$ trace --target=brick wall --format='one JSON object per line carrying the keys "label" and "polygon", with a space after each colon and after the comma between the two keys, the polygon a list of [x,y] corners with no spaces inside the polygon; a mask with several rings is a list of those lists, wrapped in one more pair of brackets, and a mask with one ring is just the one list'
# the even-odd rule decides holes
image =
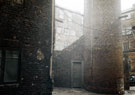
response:
{"label": "brick wall", "polygon": [[21,49],[21,54],[20,71],[19,81],[17,84],[7,85],[6,84],[0,85],[0,94],[3,95],[51,95],[52,87],[52,85],[50,77],[50,67],[51,47],[51,42],[52,32],[51,34],[52,28],[52,0],[29,0],[24,2],[24,4],[15,4],[5,3],[1,4],[0,9],[0,48],[8,48],[12,49],[13,48],[17,48]]}
{"label": "brick wall", "polygon": [[[134,74],[135,72],[135,51],[134,53],[135,49],[135,42],[134,35],[132,34],[127,34],[129,35],[124,35],[122,36],[123,42],[123,51],[124,57],[123,55],[124,59],[124,69],[125,73],[124,71],[125,75],[124,73],[125,77],[125,89],[129,89],[130,83],[129,85],[130,80],[129,82],[130,75]],[[124,49],[125,47],[125,43],[127,43],[127,45],[128,49]]]}
{"label": "brick wall", "polygon": [[54,59],[53,67],[54,77],[54,86],[59,87],[69,87],[70,89],[71,85],[71,65],[72,61],[83,61],[83,48],[84,50],[83,46],[84,40],[83,35],[81,38],[68,47],[63,50],[64,51],[55,52]]}
{"label": "brick wall", "polygon": [[[134,59],[135,55],[135,51],[134,53],[135,49],[135,41],[134,37],[135,39],[134,34],[130,34],[128,35],[123,35],[122,40],[123,38],[123,49],[125,55],[126,53],[128,62],[130,62],[129,66],[130,64],[130,72],[135,72],[135,57]],[[125,48],[124,44],[127,43],[128,48],[126,51],[124,48]]]}
{"label": "brick wall", "polygon": [[120,22],[119,18],[120,14],[120,0],[85,0],[85,9],[84,22],[85,48],[85,52],[84,77],[85,87],[87,90],[91,90],[96,92],[105,93],[118,93],[123,92],[123,73],[122,54],[122,46],[120,33],[121,31],[120,26]]}

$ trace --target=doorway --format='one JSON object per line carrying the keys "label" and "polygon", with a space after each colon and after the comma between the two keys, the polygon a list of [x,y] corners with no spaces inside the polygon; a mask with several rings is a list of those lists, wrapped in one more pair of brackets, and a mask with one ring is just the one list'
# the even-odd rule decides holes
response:
{"label": "doorway", "polygon": [[83,73],[82,70],[83,72],[82,68],[83,64],[82,66],[82,62],[72,62],[71,71],[71,87],[74,88],[82,88],[82,86],[83,78],[82,77]]}

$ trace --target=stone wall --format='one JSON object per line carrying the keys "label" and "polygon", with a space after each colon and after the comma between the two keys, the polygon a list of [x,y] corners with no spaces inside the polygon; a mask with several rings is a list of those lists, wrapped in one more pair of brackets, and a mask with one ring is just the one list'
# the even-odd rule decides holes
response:
{"label": "stone wall", "polygon": [[3,95],[51,95],[52,89],[52,84],[50,76],[50,62],[51,52],[52,32],[52,0],[25,0],[25,2],[21,4],[15,4],[17,3],[12,4],[7,2],[1,3],[0,10],[0,49],[3,49],[8,48],[12,49],[16,48],[20,50],[21,54],[21,59],[19,67],[19,81],[15,84],[1,84],[0,87],[0,94]]}
{"label": "stone wall", "polygon": [[68,47],[63,50],[64,51],[55,52],[54,59],[53,67],[54,77],[54,86],[59,87],[68,87],[68,88],[72,87],[71,84],[71,65],[72,61],[80,61],[82,62],[84,58],[83,59],[84,55],[83,57],[83,52],[84,46],[83,48],[84,39],[82,36],[81,38]]}
{"label": "stone wall", "polygon": [[124,85],[123,76],[124,75],[123,72],[122,52],[121,33],[121,29],[119,15],[120,17],[120,0],[85,0],[85,8],[84,21],[85,49],[85,54],[84,75],[85,88],[88,90],[91,90],[96,92],[105,93],[119,93],[123,92]]}

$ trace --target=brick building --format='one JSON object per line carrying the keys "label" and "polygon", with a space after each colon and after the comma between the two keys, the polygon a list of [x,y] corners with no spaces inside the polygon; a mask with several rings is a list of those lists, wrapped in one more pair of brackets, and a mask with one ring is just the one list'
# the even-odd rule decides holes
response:
{"label": "brick building", "polygon": [[51,54],[52,42],[52,7],[53,3],[52,0],[20,0],[0,0],[0,95],[51,95],[52,89],[52,85],[50,75]]}
{"label": "brick building", "polygon": [[[83,61],[83,57],[82,59],[83,51],[83,19],[83,15],[77,12],[76,12],[56,6],[55,9],[55,40],[54,57],[53,69],[54,75],[54,85],[57,87],[73,87],[73,84],[78,81],[74,81],[72,71],[73,73],[73,69],[72,67],[74,62],[80,62],[80,63],[82,67]],[[80,87],[82,87],[82,84],[80,84]],[[81,77],[82,80],[82,75],[80,75]],[[82,69],[81,72],[82,74]],[[82,81],[81,79],[80,81]]]}
{"label": "brick building", "polygon": [[121,20],[122,26],[122,36],[123,44],[123,48],[124,60],[125,58],[124,62],[124,66],[125,70],[124,68],[125,76],[125,85],[126,83],[125,87],[126,89],[130,89],[129,88],[130,83],[129,85],[129,79],[130,75],[134,74],[135,72],[135,33],[134,29],[135,25],[135,8],[134,6],[130,9],[126,10],[121,13],[121,18],[122,16]]}
{"label": "brick building", "polygon": [[77,12],[72,11],[58,6],[55,6],[55,49],[54,47],[55,51],[61,51],[65,48],[69,46],[77,40],[83,35],[83,15]]}
{"label": "brick building", "polygon": [[[0,62],[0,94],[3,95],[51,95],[52,89],[51,76],[50,78],[51,69],[51,65],[53,35],[52,31],[53,23],[53,16],[52,12],[53,8],[53,0],[6,0],[0,0]],[[70,80],[68,79],[66,80],[73,85],[66,84],[67,86],[74,87],[78,87],[83,83],[86,90],[105,93],[115,93],[120,94],[123,90],[123,75],[122,52],[120,36],[120,25],[119,21],[120,11],[120,0],[85,0],[85,13],[84,22],[85,30],[84,39],[83,37],[79,39],[74,43],[70,46],[66,48],[64,52],[68,53],[68,56],[60,56],[60,58],[67,58],[71,60],[73,59],[72,64],[70,64],[69,60],[65,59],[62,61],[65,62],[69,62],[70,65],[67,66],[64,63],[61,64],[65,66],[60,73],[60,71],[57,72],[65,76],[62,78],[66,79],[66,77],[71,75]],[[78,80],[78,75],[83,77]],[[70,69],[71,73],[65,70]],[[77,74],[76,71],[82,71]],[[67,73],[63,74],[64,71]],[[77,70],[73,72],[72,70]],[[73,80],[77,79],[77,81]],[[70,54],[73,53],[73,55]]]}
{"label": "brick building", "polygon": [[130,61],[131,69],[130,67],[131,71],[135,72],[135,58],[134,60],[135,54],[135,34],[134,36],[135,32],[134,34],[135,20],[135,7],[133,6],[132,8],[122,12],[121,16],[126,16],[121,19],[122,24],[122,28],[123,42],[123,50],[125,54],[128,54],[128,61]]}
{"label": "brick building", "polygon": [[[93,0],[85,0],[84,24],[84,33],[82,41],[81,39],[76,42],[72,45],[68,47],[56,56],[56,63],[55,65],[57,68],[54,75],[54,84],[56,80],[57,81],[55,85],[65,87],[79,87],[78,83],[72,83],[74,79],[78,79],[81,80],[76,76],[82,76],[82,80],[84,82],[79,82],[82,83],[82,87],[90,91],[93,91],[101,93],[123,93],[124,89],[124,78],[122,56],[121,34],[120,19],[119,20],[120,14],[120,1],[118,0],[111,0],[107,1]],[[80,68],[81,65],[78,65],[82,62],[80,62],[80,58],[83,62],[82,71],[82,75],[81,74],[80,75],[76,73],[76,70],[82,70],[76,68]],[[74,58],[79,61],[71,61],[75,59]],[[70,47],[75,47],[71,49],[70,48]],[[75,45],[76,47],[73,46]]]}
{"label": "brick building", "polygon": [[[53,67],[54,75],[54,85],[57,87],[69,87],[67,88],[76,87],[83,87],[83,66],[84,58],[83,54],[84,50],[84,38],[83,36],[75,42],[73,43],[69,46],[60,52],[55,52]],[[77,64],[82,68],[79,68],[75,65]],[[76,76],[79,72],[80,74],[77,76]],[[73,68],[76,66],[78,68]],[[78,77],[77,78],[77,79],[74,78]],[[76,71],[79,70],[78,72]]]}
{"label": "brick building", "polygon": [[120,14],[120,0],[85,0],[84,22],[84,26],[85,50],[84,57],[85,55],[84,62],[84,75],[85,89],[92,91],[103,93],[122,93],[124,89],[123,67],[122,56],[121,30],[120,19],[119,20]]}

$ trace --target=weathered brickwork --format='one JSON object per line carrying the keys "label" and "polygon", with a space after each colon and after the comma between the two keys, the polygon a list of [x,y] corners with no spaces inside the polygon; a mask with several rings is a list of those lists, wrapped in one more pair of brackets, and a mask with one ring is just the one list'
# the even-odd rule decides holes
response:
{"label": "weathered brickwork", "polygon": [[85,55],[84,75],[85,88],[88,90],[91,90],[96,92],[105,93],[121,93],[123,90],[124,83],[123,78],[122,49],[122,46],[120,33],[121,31],[120,27],[120,22],[119,18],[120,14],[120,0],[85,0],[85,5],[86,3],[85,10],[84,22],[85,38]]}
{"label": "weathered brickwork", "polygon": [[[124,51],[124,54],[128,56],[127,57],[128,61],[126,61],[130,64],[128,64],[130,68],[130,70],[129,71],[134,73],[135,71],[135,51],[134,53],[135,49],[135,44],[134,46],[135,42],[134,37],[131,33],[131,35],[123,36],[123,44],[126,43],[128,43],[129,46],[127,47],[129,47],[128,50]],[[128,36],[128,39],[125,38]]]}
{"label": "weathered brickwork", "polygon": [[130,75],[134,74],[135,72],[135,35],[134,35],[135,33],[134,28],[135,24],[135,20],[134,15],[135,17],[135,13],[134,11],[135,7],[133,6],[132,8],[122,12],[121,15],[122,16],[128,16],[126,17],[121,18],[122,28],[122,35],[123,47],[123,51],[124,57],[123,55],[124,59],[124,73],[125,77],[124,75],[125,81],[125,89],[128,90],[130,85],[129,81]]}
{"label": "weathered brickwork", "polygon": [[50,61],[51,53],[52,25],[52,0],[25,0],[24,4],[12,4],[5,2],[0,4],[0,48],[8,48],[12,49],[14,48],[18,48],[21,50],[21,54],[20,71],[19,81],[16,86],[16,84],[8,85],[4,84],[0,86],[0,95],[51,95],[52,89],[52,84],[50,76]]}
{"label": "weathered brickwork", "polygon": [[130,62],[131,66],[131,72],[135,72],[135,58],[134,60],[135,54],[135,34],[134,36],[135,32],[134,30],[135,22],[135,17],[134,19],[135,12],[131,10],[134,10],[134,7],[132,8],[131,9],[124,12],[123,11],[121,15],[123,16],[129,14],[128,17],[126,17],[121,20],[123,32],[122,31],[123,35],[122,37],[123,43],[123,47],[124,55],[125,53],[128,57],[128,61]]}
{"label": "weathered brickwork", "polygon": [[122,37],[123,41],[123,53],[124,57],[123,55],[124,61],[124,66],[125,70],[124,68],[125,73],[124,71],[125,75],[124,73],[125,77],[125,89],[129,89],[130,84],[129,86],[129,84],[130,80],[129,82],[130,75],[134,74],[135,72],[135,41],[133,33],[127,35],[123,35]]}

